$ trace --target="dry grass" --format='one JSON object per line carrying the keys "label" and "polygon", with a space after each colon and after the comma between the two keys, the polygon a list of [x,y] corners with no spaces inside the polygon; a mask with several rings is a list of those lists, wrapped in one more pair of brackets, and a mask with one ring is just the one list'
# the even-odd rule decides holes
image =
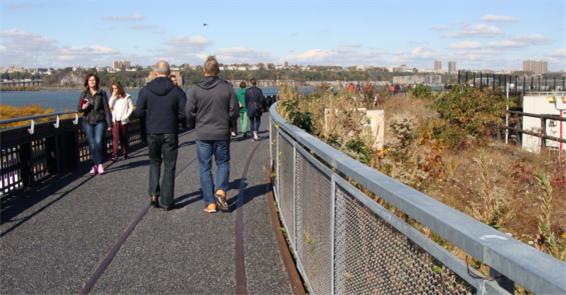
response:
{"label": "dry grass", "polygon": [[[371,150],[368,165],[389,175],[456,209],[500,230],[517,239],[534,246],[564,261],[566,241],[566,164],[558,161],[558,157],[547,153],[535,154],[524,151],[520,147],[493,141],[487,146],[469,148],[465,150],[449,150],[421,141],[415,131],[410,144],[403,144],[394,139],[400,131],[389,127],[394,123],[415,124],[406,128],[413,130],[423,125],[426,120],[437,116],[436,110],[427,108],[435,99],[415,99],[408,95],[389,95],[385,92],[376,91],[369,95],[352,94],[342,90],[336,97],[325,91],[315,91],[312,96],[298,98],[299,110],[313,113],[313,123],[321,139],[331,144],[334,139],[340,144],[332,144],[355,158],[360,159],[359,155],[344,147],[348,141],[355,140],[366,143],[366,147],[371,147],[371,141],[358,131],[364,128],[362,116],[358,117],[355,111],[346,111],[357,108],[380,109],[385,111],[385,122],[390,124],[385,131],[385,151]],[[544,196],[549,190],[537,179],[537,170],[546,176],[551,190],[551,196]],[[284,101],[293,97],[291,89],[283,88],[280,98]],[[547,216],[548,232],[542,233],[540,224],[543,216]],[[337,115],[324,117],[324,109],[337,109]],[[555,255],[547,241],[552,234],[557,251]],[[278,108],[279,113],[285,115],[284,109]],[[540,238],[543,234],[546,238],[546,244]],[[548,204],[541,207],[545,200]]]}

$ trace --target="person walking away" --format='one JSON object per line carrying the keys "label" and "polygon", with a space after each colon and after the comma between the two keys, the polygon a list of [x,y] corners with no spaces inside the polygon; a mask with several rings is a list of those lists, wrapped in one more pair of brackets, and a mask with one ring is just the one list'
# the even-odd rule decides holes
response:
{"label": "person walking away", "polygon": [[[219,68],[218,62],[214,56],[209,56],[203,66],[204,79],[197,82],[188,95],[185,111],[189,126],[195,126],[197,155],[200,169],[200,180],[205,212],[213,213],[217,212],[217,208],[222,211],[228,211],[229,207],[226,198],[229,180],[230,166],[230,133],[229,129],[230,121],[238,118],[239,114],[237,97],[233,87],[226,82],[218,78]],[[217,167],[215,185],[212,173],[212,159],[214,155]]]}
{"label": "person walking away", "polygon": [[[230,121],[230,128],[229,126],[230,132],[232,137],[236,137],[237,135],[237,127],[238,119],[233,119],[235,120]],[[235,87],[234,86],[232,83],[232,82],[227,81],[227,82],[231,87]]]}
{"label": "person walking away", "polygon": [[112,111],[113,150],[113,154],[111,160],[115,162],[119,161],[118,155],[119,143],[120,141],[122,148],[122,152],[124,160],[128,159],[128,150],[129,146],[128,129],[129,118],[134,109],[130,94],[125,93],[124,89],[119,81],[116,81],[111,84],[111,95],[109,103],[109,106]]}
{"label": "person walking away", "polygon": [[240,88],[236,93],[239,103],[239,110],[240,122],[242,137],[246,137],[247,135],[248,121],[247,110],[245,101],[245,97],[246,87],[247,87],[246,82],[242,81],[239,86]]}
{"label": "person walking away", "polygon": [[[159,61],[155,67],[156,77],[139,91],[135,114],[140,115],[145,114],[147,141],[149,149],[148,153],[150,162],[149,173],[149,187],[148,192],[150,196],[152,206],[157,207],[160,203],[159,199],[161,195],[161,204],[165,212],[174,209],[174,182],[178,149],[178,142],[179,120],[185,120],[184,109],[186,102],[186,94],[182,89],[174,84],[168,76],[170,72],[170,65],[164,61]],[[163,177],[160,186],[161,168],[163,163]]]}
{"label": "person walking away", "polygon": [[259,140],[258,133],[261,119],[264,96],[262,90],[256,86],[258,81],[254,78],[249,81],[252,86],[245,91],[245,105],[247,108],[247,115],[249,118],[250,127],[253,136],[251,140],[257,141]]}
{"label": "person walking away", "polygon": [[99,88],[100,79],[95,73],[91,73],[86,76],[84,84],[86,88],[81,94],[77,112],[83,113],[83,119],[82,126],[88,140],[89,146],[89,151],[94,165],[89,173],[93,174],[105,174],[102,164],[102,157],[105,133],[112,129],[111,115],[106,92]]}
{"label": "person walking away", "polygon": [[[178,86],[178,81],[176,76],[174,75],[169,75],[169,77],[173,83],[177,86]],[[182,119],[180,123],[181,123],[181,126],[183,130],[186,130],[187,128],[186,120]]]}

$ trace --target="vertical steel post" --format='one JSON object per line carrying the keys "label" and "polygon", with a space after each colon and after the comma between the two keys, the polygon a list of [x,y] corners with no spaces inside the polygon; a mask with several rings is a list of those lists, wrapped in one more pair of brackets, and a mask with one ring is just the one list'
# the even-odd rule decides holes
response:
{"label": "vertical steel post", "polygon": [[293,228],[293,250],[296,251],[297,247],[297,240],[298,236],[297,231],[297,212],[296,214],[297,208],[297,184],[296,180],[297,176],[297,146],[296,148],[297,142],[293,140],[293,188],[292,197],[293,203],[292,208],[293,214],[292,212]]}
{"label": "vertical steel post", "polygon": [[335,215],[336,209],[336,190],[335,173],[331,177],[331,203],[330,208],[331,212],[330,221],[330,262],[330,294],[332,295],[334,294],[335,276],[334,272],[335,258],[334,260],[335,254],[335,219],[336,213]]}
{"label": "vertical steel post", "polygon": [[[542,134],[546,136],[547,135],[546,124],[546,118],[541,118],[541,126]],[[542,138],[541,139],[541,151],[543,151],[546,147],[546,139]]]}
{"label": "vertical steel post", "polygon": [[494,278],[498,278],[495,280],[499,285],[500,287],[507,291],[511,294],[514,294],[515,290],[515,285],[514,281],[513,281],[508,278],[504,276],[496,270],[492,268],[490,268],[490,277]]}

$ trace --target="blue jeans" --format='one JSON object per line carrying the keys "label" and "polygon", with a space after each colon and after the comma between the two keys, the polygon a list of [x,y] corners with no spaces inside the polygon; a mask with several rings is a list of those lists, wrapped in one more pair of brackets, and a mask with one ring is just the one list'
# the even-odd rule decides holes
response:
{"label": "blue jeans", "polygon": [[91,125],[86,123],[82,123],[83,130],[84,130],[88,140],[89,144],[89,150],[91,158],[95,165],[100,165],[102,162],[102,153],[104,138],[106,131],[106,122],[102,122],[95,125]]}
{"label": "blue jeans", "polygon": [[[200,180],[203,199],[205,207],[215,202],[214,195],[217,190],[222,190],[226,192],[228,188],[230,168],[230,140],[226,141],[202,141],[196,140],[197,154],[200,170]],[[216,185],[214,185],[214,181],[212,175],[212,160],[213,154],[215,158],[217,167],[216,176]]]}
{"label": "blue jeans", "polygon": [[250,129],[250,130],[253,134],[253,131],[258,131],[259,133],[260,121],[261,123],[261,118],[260,116],[257,116],[253,117],[249,117]]}
{"label": "blue jeans", "polygon": [[[148,153],[150,162],[149,183],[149,188],[148,192],[150,196],[153,195],[161,196],[161,205],[165,207],[172,205],[174,198],[174,185],[176,165],[178,150],[178,134],[148,134],[147,137],[149,150]],[[163,177],[160,187],[161,166],[162,162],[164,165]]]}

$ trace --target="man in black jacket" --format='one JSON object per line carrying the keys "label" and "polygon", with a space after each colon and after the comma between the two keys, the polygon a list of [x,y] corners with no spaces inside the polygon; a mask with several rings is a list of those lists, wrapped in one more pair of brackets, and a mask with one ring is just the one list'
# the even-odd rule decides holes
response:
{"label": "man in black jacket", "polygon": [[[156,208],[159,204],[159,196],[162,196],[161,201],[164,210],[168,211],[174,208],[174,183],[178,146],[178,140],[179,120],[185,120],[184,110],[186,102],[186,95],[184,91],[173,83],[169,77],[170,71],[169,63],[160,60],[155,67],[155,73],[157,77],[140,90],[137,102],[136,115],[145,114],[145,120],[150,162],[149,185],[149,194],[151,198],[151,204]],[[162,162],[164,166],[164,173],[161,185],[159,184]]]}
{"label": "man in black jacket", "polygon": [[[190,91],[185,109],[188,125],[195,126],[197,153],[200,169],[200,180],[204,203],[206,212],[213,213],[217,211],[217,204],[220,211],[229,211],[226,199],[226,193],[229,181],[230,141],[230,132],[229,128],[230,122],[239,118],[239,102],[232,86],[218,78],[219,66],[214,56],[209,56],[204,64],[203,69],[205,78],[197,83]],[[213,154],[217,163],[216,180],[215,186],[211,171]]]}

